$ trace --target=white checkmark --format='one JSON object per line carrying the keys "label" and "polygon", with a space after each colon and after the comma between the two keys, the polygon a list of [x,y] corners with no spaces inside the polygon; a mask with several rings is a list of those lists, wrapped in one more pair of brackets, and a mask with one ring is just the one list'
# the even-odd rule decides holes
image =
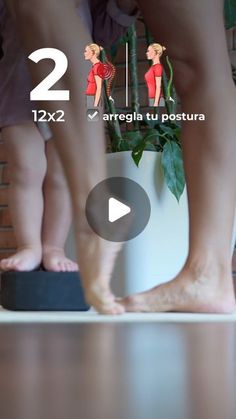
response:
{"label": "white checkmark", "polygon": [[98,111],[96,111],[92,114],[89,114],[88,116],[90,120],[94,119],[98,114]]}

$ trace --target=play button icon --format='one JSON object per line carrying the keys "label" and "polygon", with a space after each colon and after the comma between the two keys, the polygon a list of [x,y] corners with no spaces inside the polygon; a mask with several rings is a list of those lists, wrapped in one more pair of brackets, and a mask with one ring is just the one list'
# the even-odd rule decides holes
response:
{"label": "play button icon", "polygon": [[137,183],[125,177],[113,177],[104,180],[93,188],[88,197],[86,204],[86,216],[89,224],[93,231],[101,237],[107,240],[115,242],[123,242],[134,238],[144,230],[149,221],[151,209],[149,198],[143,188]]}
{"label": "play button icon", "polygon": [[110,223],[111,222],[112,223],[123,217],[131,212],[131,208],[120,201],[114,198],[110,198],[109,201],[108,218]]}

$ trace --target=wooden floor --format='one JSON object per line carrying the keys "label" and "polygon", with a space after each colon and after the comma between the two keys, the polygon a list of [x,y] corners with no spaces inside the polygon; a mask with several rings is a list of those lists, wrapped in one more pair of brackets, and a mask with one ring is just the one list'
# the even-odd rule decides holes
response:
{"label": "wooden floor", "polygon": [[236,353],[236,323],[153,323],[142,323],[26,324],[0,324],[0,411],[1,419],[162,419],[236,419],[236,371],[235,367]]}

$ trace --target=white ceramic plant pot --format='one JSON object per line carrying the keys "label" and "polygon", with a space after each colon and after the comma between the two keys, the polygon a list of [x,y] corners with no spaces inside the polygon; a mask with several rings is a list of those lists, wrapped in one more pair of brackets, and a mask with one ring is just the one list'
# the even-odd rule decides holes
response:
{"label": "white ceramic plant pot", "polygon": [[113,288],[118,295],[125,295],[143,291],[158,284],[165,282],[176,275],[183,266],[187,256],[188,248],[188,211],[186,191],[184,191],[179,203],[167,187],[161,166],[161,153],[145,151],[140,162],[139,167],[136,166],[131,156],[131,152],[125,152],[113,153],[107,155],[108,168],[108,177],[124,176],[138,183],[146,192],[150,200],[151,206],[151,215],[148,224],[143,232],[135,238],[125,243],[122,251],[117,260],[113,275],[112,284]]}
{"label": "white ceramic plant pot", "polygon": [[[145,151],[138,167],[134,164],[130,150],[126,152],[113,153],[107,155],[108,177],[126,177],[138,183],[146,192],[150,200],[151,206],[151,215],[148,224],[143,232],[135,238],[125,243],[123,248],[117,259],[112,278],[112,288],[116,294],[122,296],[144,291],[158,284],[166,282],[175,276],[182,269],[188,253],[188,210],[186,188],[179,203],[169,190],[164,179],[161,164],[161,153]],[[67,244],[67,253],[70,257],[75,258],[75,250],[73,234],[71,232]],[[235,225],[233,242],[235,243],[236,229]]]}

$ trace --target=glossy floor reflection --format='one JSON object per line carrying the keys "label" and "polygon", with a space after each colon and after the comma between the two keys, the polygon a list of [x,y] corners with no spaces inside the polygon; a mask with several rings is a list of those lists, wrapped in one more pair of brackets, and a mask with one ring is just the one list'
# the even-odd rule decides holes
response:
{"label": "glossy floor reflection", "polygon": [[235,419],[236,415],[235,395],[236,381],[235,363],[236,355],[236,323],[123,323],[93,324],[33,324],[1,325],[0,330],[1,347],[0,352],[0,395],[1,417],[7,419],[143,419]]}

